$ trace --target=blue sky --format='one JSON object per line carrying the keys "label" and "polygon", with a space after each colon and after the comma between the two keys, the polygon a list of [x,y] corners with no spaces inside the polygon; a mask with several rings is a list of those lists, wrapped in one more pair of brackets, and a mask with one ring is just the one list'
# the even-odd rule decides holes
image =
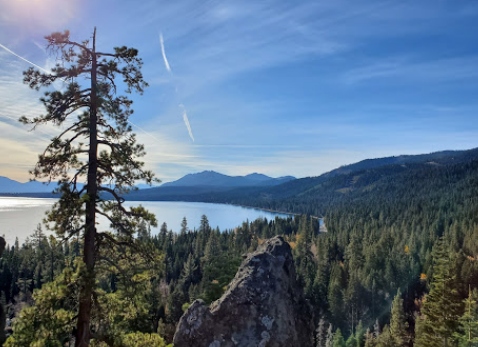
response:
{"label": "blue sky", "polygon": [[416,154],[451,149],[470,149],[478,146],[478,1],[386,1],[382,0],[330,1],[237,0],[209,1],[179,0],[175,1],[71,0],[0,0],[0,149],[0,175],[26,182],[39,152],[58,129],[46,126],[32,132],[14,120],[22,115],[33,116],[44,112],[38,100],[41,95],[22,84],[22,71],[30,66],[18,56],[47,69],[55,63],[55,57],[46,54],[44,36],[54,31],[70,30],[72,39],[81,41],[90,37],[95,25],[99,50],[107,51],[116,46],[125,45],[137,48],[144,61],[143,73],[150,86],[143,96],[135,96],[133,121],[140,142],[146,145],[145,163],[165,182],[177,179],[188,173],[211,169],[231,176],[258,172],[273,176],[293,175],[297,177],[316,176],[340,166],[368,158],[405,154]]}

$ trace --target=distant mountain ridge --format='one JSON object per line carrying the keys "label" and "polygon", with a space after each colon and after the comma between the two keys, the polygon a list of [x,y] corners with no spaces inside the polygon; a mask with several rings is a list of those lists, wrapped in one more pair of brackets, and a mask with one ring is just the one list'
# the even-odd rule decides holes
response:
{"label": "distant mountain ridge", "polygon": [[[276,178],[272,178],[262,174],[255,173],[244,176],[228,176],[212,171],[205,171],[193,174],[189,174],[173,182],[169,182],[157,187],[130,192],[125,198],[131,201],[190,201],[224,203],[250,206],[290,212],[303,212],[317,215],[319,209],[311,210],[312,206],[317,205],[325,206],[331,201],[344,201],[358,195],[380,190],[390,182],[403,182],[404,186],[409,185],[405,179],[427,172],[432,173],[438,170],[444,171],[452,177],[454,170],[468,163],[478,161],[478,148],[458,151],[444,151],[418,155],[404,155],[373,159],[368,159],[349,165],[343,166],[319,176],[296,179],[290,176]],[[38,182],[31,182],[22,184],[3,177],[0,181],[0,194],[6,194],[14,192],[21,196],[40,196],[47,193],[33,193],[38,191],[27,190],[28,184],[35,183],[48,192],[51,186],[45,186]],[[10,185],[8,190],[2,188],[5,184]]]}
{"label": "distant mountain ridge", "polygon": [[[175,190],[188,187],[198,189],[202,192],[210,190],[215,191],[243,187],[272,187],[296,179],[295,177],[289,176],[274,178],[258,173],[254,173],[244,176],[229,176],[212,171],[204,171],[199,173],[189,174],[175,181],[162,184],[160,187],[152,188],[145,185],[139,185],[140,190],[145,189],[145,190],[162,188],[168,190]],[[6,177],[0,176],[0,194],[50,194],[57,186],[57,182],[52,182],[48,185],[37,181],[32,181],[24,183],[19,182]]]}
{"label": "distant mountain ridge", "polygon": [[199,173],[189,174],[173,182],[164,183],[161,187],[197,187],[201,186],[226,187],[239,187],[262,186],[275,186],[296,179],[295,177],[289,176],[274,178],[258,173],[254,173],[244,176],[229,176],[213,171],[204,171]]}
{"label": "distant mountain ridge", "polygon": [[[192,201],[222,203],[244,205],[281,211],[317,214],[317,210],[310,210],[314,204],[326,205],[331,201],[345,201],[351,197],[374,190],[379,190],[386,185],[388,181],[401,180],[405,177],[410,177],[419,172],[433,172],[437,170],[446,171],[457,166],[478,160],[478,148],[469,150],[457,151],[446,151],[417,155],[404,155],[392,157],[369,159],[335,169],[319,176],[296,179],[287,181],[281,184],[265,186],[257,185],[241,186],[235,187],[203,184],[199,186],[175,185],[182,180],[177,181],[172,185],[132,192],[126,199],[131,200]],[[205,177],[211,177],[224,178],[220,174],[209,172]],[[195,175],[189,177],[185,176],[189,180]],[[261,178],[254,174],[253,177]]]}
{"label": "distant mountain ridge", "polygon": [[35,181],[31,181],[23,183],[16,181],[6,177],[0,176],[0,193],[18,194],[25,193],[51,193],[57,186],[56,182],[52,182],[49,184],[45,184],[41,182]]}

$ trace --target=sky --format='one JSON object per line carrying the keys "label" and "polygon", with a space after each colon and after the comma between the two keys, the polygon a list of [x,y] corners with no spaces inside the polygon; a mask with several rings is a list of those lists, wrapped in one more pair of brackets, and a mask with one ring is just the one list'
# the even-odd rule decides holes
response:
{"label": "sky", "polygon": [[33,65],[49,71],[58,57],[47,52],[44,36],[56,31],[70,30],[72,40],[81,41],[90,38],[96,26],[98,51],[111,51],[112,47],[125,45],[137,48],[144,62],[143,73],[149,86],[143,95],[133,95],[135,113],[131,118],[133,129],[146,150],[145,164],[164,182],[175,180],[189,173],[212,170],[229,175],[244,175],[257,172],[276,177],[291,175],[298,177],[317,176],[338,167],[365,159],[405,154],[418,154],[446,150],[478,148],[478,0],[449,0],[392,1],[380,0],[304,0],[300,1],[280,0],[177,0],[173,1],[151,0],[134,1],[118,0],[0,0],[0,175],[24,182],[31,178],[28,171],[34,167],[37,156],[59,130],[52,126],[42,126],[32,130],[16,121],[21,116],[33,117],[45,112],[39,100],[43,93],[29,89],[22,81],[22,72]]}

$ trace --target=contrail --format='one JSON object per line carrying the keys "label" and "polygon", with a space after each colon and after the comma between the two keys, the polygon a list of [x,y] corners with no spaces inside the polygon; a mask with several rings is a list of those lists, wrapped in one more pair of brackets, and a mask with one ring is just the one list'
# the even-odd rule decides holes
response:
{"label": "contrail", "polygon": [[[4,49],[5,50],[15,56],[33,66],[37,68],[42,71],[46,72],[48,74],[52,75],[52,71],[46,69],[30,61],[14,52],[5,46],[1,44],[0,43],[0,48]],[[59,78],[59,80],[63,82],[68,83],[68,81],[67,80],[63,78]]]}
{"label": "contrail", "polygon": [[[160,140],[160,139],[147,131],[143,128],[132,122],[128,120],[128,124],[129,123],[140,130],[142,132],[158,142],[159,144]],[[166,153],[162,153],[161,156],[167,157],[178,158],[187,158],[192,157],[187,155],[170,154]]]}
{"label": "contrail", "polygon": [[150,133],[141,127],[134,123],[129,120],[128,119],[128,123],[129,123],[140,130],[141,131],[145,134],[149,136],[155,140],[159,143],[160,139]]}
{"label": "contrail", "polygon": [[[0,44],[0,47],[9,53],[15,56],[40,70],[45,72],[49,74],[53,73],[52,72],[30,61],[14,52],[2,44]],[[151,137],[157,141],[159,141],[160,140],[142,128],[135,124],[130,121],[129,122],[129,123],[141,130],[143,132]],[[17,121],[19,121],[18,120],[12,117],[4,115],[1,116],[3,116],[10,119]],[[49,136],[47,133],[40,131],[43,135],[48,136]],[[59,79],[62,80],[60,81],[67,82],[67,81],[63,79]],[[162,38],[162,34],[161,37],[161,42],[163,41]],[[163,50],[164,52],[164,48],[162,44]],[[167,64],[167,67],[169,67],[169,64]],[[164,61],[167,63],[167,60]],[[164,54],[165,60],[166,58]]]}
{"label": "contrail", "polygon": [[18,122],[18,119],[12,117],[4,114],[1,114],[0,117],[4,117],[12,120],[16,122]]}
{"label": "contrail", "polygon": [[183,120],[187,128],[189,135],[193,142],[195,141],[192,131],[187,114],[186,110],[183,104],[178,105],[182,108],[183,112]]}
{"label": "contrail", "polygon": [[[161,51],[164,63],[166,69],[172,76],[172,71],[167,58],[165,50],[164,41],[163,36],[161,31],[159,34],[160,45],[161,47]],[[193,135],[192,130],[187,114],[186,110],[183,104],[178,105],[183,110],[182,114],[183,120],[188,131],[189,135],[193,142],[195,141]],[[175,90],[178,95],[178,89],[176,85]]]}
{"label": "contrail", "polygon": [[0,43],[0,47],[6,51],[17,57],[22,60],[45,72],[49,74],[53,73],[52,72],[43,68],[36,64],[28,60],[14,52],[5,46],[1,44]]}
{"label": "contrail", "polygon": [[[38,128],[37,128],[35,132],[31,132],[32,129],[28,130],[28,132],[30,132],[36,137],[43,140],[50,140],[52,135]],[[10,116],[6,115],[2,114],[4,115],[0,115],[0,119],[2,117],[15,121],[17,124],[19,120]],[[3,123],[4,121],[2,120],[1,122]]]}
{"label": "contrail", "polygon": [[166,55],[164,44],[163,36],[161,32],[160,32],[159,36],[161,49],[162,55],[164,61],[165,67],[167,70],[167,71],[171,73],[171,69]]}

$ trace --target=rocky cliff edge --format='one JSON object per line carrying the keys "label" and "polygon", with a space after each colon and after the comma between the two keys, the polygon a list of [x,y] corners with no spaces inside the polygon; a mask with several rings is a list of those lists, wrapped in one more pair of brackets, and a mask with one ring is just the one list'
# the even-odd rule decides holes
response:
{"label": "rocky cliff edge", "polygon": [[174,337],[174,347],[250,347],[254,346],[265,347],[299,346],[304,347],[313,346],[313,319],[310,307],[303,297],[303,290],[296,280],[296,274],[290,246],[282,237],[278,236],[268,240],[259,247],[257,251],[248,255],[241,265],[235,277],[222,297],[207,307],[202,300],[195,300],[181,318]]}

